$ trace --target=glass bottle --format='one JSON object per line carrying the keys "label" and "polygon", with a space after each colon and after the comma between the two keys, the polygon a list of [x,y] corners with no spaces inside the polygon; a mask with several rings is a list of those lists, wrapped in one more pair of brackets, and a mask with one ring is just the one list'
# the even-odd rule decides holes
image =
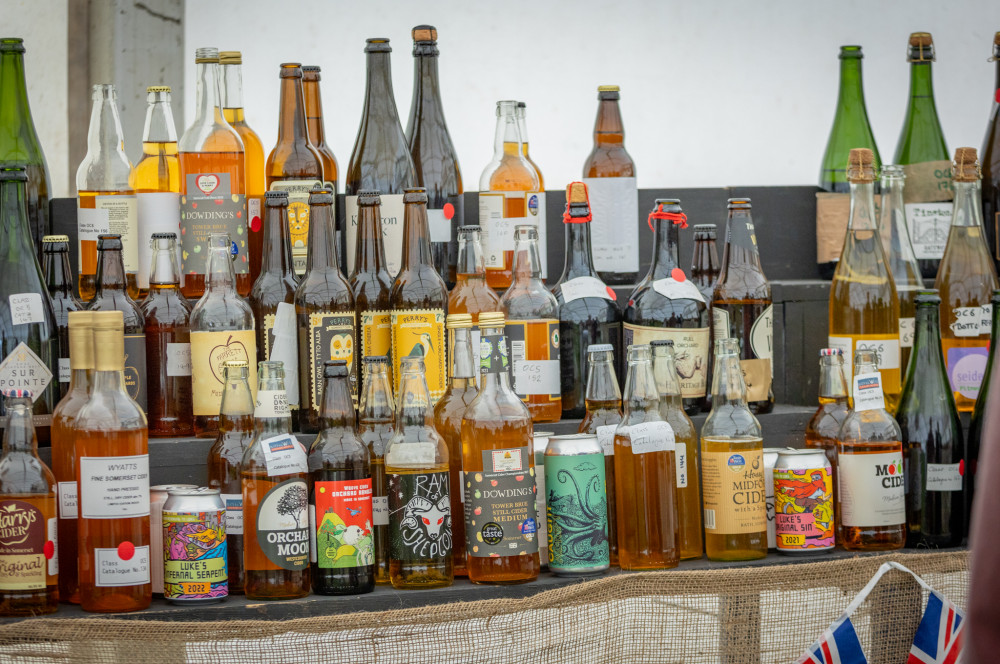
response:
{"label": "glass bottle", "polygon": [[[854,366],[853,357],[859,350],[874,350],[877,354],[877,364],[882,377],[882,387],[889,412],[895,412],[900,392],[899,321],[899,301],[880,237],[875,215],[874,196],[875,171],[873,153],[866,149],[851,150],[848,171],[851,188],[851,210],[848,230],[844,242],[844,246],[830,290],[828,346],[841,349],[845,359],[845,369]],[[847,374],[849,385],[853,375]]]}
{"label": "glass bottle", "polygon": [[395,589],[431,588],[449,586],[453,581],[451,513],[449,478],[449,451],[446,443],[434,428],[433,409],[424,375],[423,357],[410,355],[403,358],[399,394],[395,416],[395,432],[385,448],[385,471],[388,481],[389,535],[389,577]]}
{"label": "glass bottle", "polygon": [[538,551],[537,514],[535,508],[536,492],[532,424],[527,408],[511,389],[503,313],[493,312],[480,315],[480,392],[465,411],[461,425],[468,576],[473,583],[509,584],[531,581],[537,578],[540,567]]}
{"label": "glass bottle", "polygon": [[694,236],[694,245],[691,272],[691,279],[705,298],[707,302],[711,302],[714,292],[714,287],[718,280],[721,269],[717,249],[717,228],[715,224],[697,224],[693,226]]}
{"label": "glass bottle", "polygon": [[394,414],[395,408],[389,371],[389,359],[385,356],[370,356],[364,358],[363,385],[360,395],[358,436],[368,448],[370,455],[372,481],[376,584],[389,584],[389,528],[388,481],[385,469],[385,449],[394,432]]}
{"label": "glass bottle", "polygon": [[853,405],[840,430],[837,441],[839,497],[836,512],[840,514],[840,543],[846,550],[888,550],[902,548],[906,537],[906,517],[904,495],[903,459],[900,428],[887,410],[881,386],[880,371],[877,366],[877,352],[868,349],[857,351],[854,356]]}
{"label": "glass bottle", "polygon": [[498,311],[501,307],[501,297],[487,284],[486,277],[485,264],[482,251],[481,230],[479,226],[461,226],[458,231],[458,255],[456,267],[455,285],[451,289],[448,298],[448,312],[453,313],[467,313],[471,315],[473,323],[472,334],[472,347],[477,349],[480,336],[478,318],[480,313]]}
{"label": "glass bottle", "polygon": [[[152,86],[147,88],[147,106],[143,134],[142,148],[143,153],[134,170],[134,184],[136,192],[138,245],[138,265],[137,280],[140,294],[143,298],[148,290],[151,267],[151,254],[147,249],[155,233],[179,233],[180,203],[180,175],[177,137],[171,106],[171,88],[167,86]],[[177,256],[179,262],[180,256],[178,247]]]}
{"label": "glass bottle", "polygon": [[536,225],[538,230],[541,261],[542,276],[544,280],[547,276],[547,253],[546,200],[544,179],[540,169],[529,154],[529,141],[526,126],[526,103],[522,101],[517,101],[517,110],[518,129],[521,137],[521,148],[524,158],[536,174],[538,181],[538,190],[526,194],[526,223]]}
{"label": "glass bottle", "polygon": [[366,40],[365,50],[367,66],[365,99],[361,122],[349,163],[345,181],[345,252],[349,274],[356,270],[356,249],[363,241],[360,216],[362,190],[380,192],[381,198],[376,227],[381,229],[384,252],[383,262],[391,279],[398,273],[402,259],[404,206],[403,201],[404,188],[416,186],[417,178],[413,161],[399,119],[392,89],[390,62],[391,47],[387,38],[371,38]]}
{"label": "glass bottle", "polygon": [[380,221],[380,194],[375,191],[361,191],[357,197],[357,239],[354,248],[355,257],[353,270],[350,274],[349,281],[354,296],[361,346],[361,358],[390,356],[392,344],[392,330],[390,306],[390,293],[394,279],[387,270]]}
{"label": "glass bottle", "polygon": [[319,155],[323,170],[324,178],[324,188],[330,189],[333,195],[337,193],[339,170],[338,162],[332,150],[327,144],[325,138],[325,129],[320,89],[321,67],[313,65],[301,66],[303,74],[302,85],[309,141]]}
{"label": "glass bottle", "polygon": [[190,329],[191,305],[180,293],[176,233],[154,233],[151,242],[153,256],[151,272],[148,278],[149,292],[140,306],[144,319],[146,360],[148,372],[146,376],[149,429],[150,437],[186,437],[194,434],[191,386],[191,362]]}
{"label": "glass bottle", "polygon": [[[181,137],[179,144],[181,188],[182,291],[188,299],[198,299],[206,290],[211,235],[223,233],[229,235],[235,260],[236,288],[240,295],[246,296],[251,289],[250,262],[247,227],[247,161],[242,139],[223,114],[219,82],[219,54],[216,48],[199,48],[196,52],[196,72],[197,88],[194,120]],[[205,208],[209,208],[212,214],[206,214]],[[249,229],[253,230],[253,218]]]}
{"label": "glass bottle", "polygon": [[310,219],[307,264],[306,271],[298,285],[294,298],[298,330],[299,391],[301,406],[299,413],[299,430],[305,433],[318,433],[320,429],[324,363],[328,360],[343,360],[347,362],[350,390],[355,404],[358,395],[357,372],[358,361],[356,349],[357,337],[355,301],[350,285],[339,270],[334,233],[334,189],[314,189],[309,195]]}
{"label": "glass bottle", "polygon": [[300,403],[299,386],[299,359],[297,345],[298,335],[294,302],[298,281],[294,270],[289,231],[290,208],[288,191],[268,191],[265,195],[265,229],[266,239],[261,272],[249,296],[249,303],[256,323],[256,337],[257,357],[258,361],[273,360],[283,362],[286,379],[286,392],[294,430],[296,430]]}
{"label": "glass bottle", "polygon": [[109,84],[93,85],[92,98],[93,103],[88,134],[88,151],[77,171],[76,182],[78,193],[77,223],[79,247],[79,290],[82,301],[90,301],[97,290],[98,249],[97,244],[100,235],[113,233],[121,236],[126,285],[129,294],[133,299],[139,296],[137,277],[139,248],[136,200],[132,165],[125,152],[115,87]]}
{"label": "glass bottle", "polygon": [[553,291],[559,305],[560,370],[561,376],[563,418],[580,418],[586,413],[585,400],[586,352],[591,344],[609,344],[613,345],[616,365],[621,362],[623,348],[622,343],[621,313],[616,303],[614,292],[599,279],[593,265],[589,227],[590,211],[586,184],[573,183],[567,187],[567,210],[564,215],[566,256],[563,272]]}
{"label": "glass bottle", "polygon": [[[931,33],[917,32],[909,36],[907,59],[910,64],[909,96],[904,121],[897,144],[893,162],[902,166],[923,164],[929,162],[949,161],[950,156],[938,116],[933,92],[932,65],[936,58]],[[918,184],[944,193],[933,197],[935,202],[912,200],[908,203],[907,217],[912,242],[924,279],[935,278],[948,236],[948,221],[952,214],[949,192],[946,181],[936,174],[922,173]],[[935,164],[929,166],[930,171],[941,171],[943,165]]]}
{"label": "glass bottle", "polygon": [[704,498],[705,548],[708,560],[721,561],[750,560],[766,557],[767,552],[767,522],[763,460],[763,440],[760,425],[746,403],[746,392],[740,360],[740,348],[738,339],[730,337],[716,340],[712,395],[712,409],[701,430],[702,487]]}
{"label": "glass bottle", "polygon": [[619,566],[624,570],[666,569],[678,566],[680,553],[675,449],[673,428],[664,419],[660,409],[660,398],[653,370],[650,345],[636,344],[628,347],[628,370],[623,401],[623,417],[615,432],[614,446],[618,551]]}
{"label": "glass bottle", "polygon": [[65,397],[69,389],[70,377],[68,318],[70,312],[83,310],[84,306],[77,297],[73,283],[74,277],[70,267],[69,252],[69,238],[65,235],[48,235],[42,238],[43,266],[46,288],[51,298],[57,331],[59,353],[58,364],[59,398]]}
{"label": "glass bottle", "polygon": [[451,369],[448,389],[434,408],[434,427],[445,441],[449,451],[449,485],[452,489],[450,494],[451,514],[455,516],[451,521],[453,548],[453,567],[455,576],[467,576],[467,557],[465,543],[465,533],[463,477],[463,451],[461,437],[461,426],[463,415],[478,393],[476,358],[478,346],[473,340],[473,326],[471,314],[466,313],[452,313],[447,316],[446,323],[451,341]]}
{"label": "glass bottle", "polygon": [[996,70],[991,111],[981,149],[982,187],[982,198],[985,238],[996,269],[1000,272],[1000,31],[994,37],[992,55]]}
{"label": "glass bottle", "polygon": [[4,392],[6,419],[0,463],[0,508],[3,514],[3,537],[0,543],[0,562],[5,572],[0,578],[0,616],[28,616],[53,613],[58,609],[57,557],[56,483],[52,472],[38,456],[38,443],[33,423],[31,390],[11,389]]}
{"label": "glass bottle", "polygon": [[426,371],[426,379],[432,403],[440,399],[447,387],[447,360],[445,336],[445,320],[448,302],[448,293],[443,280],[433,266],[427,219],[427,194],[423,187],[414,187],[405,189],[404,200],[405,210],[402,264],[390,294],[393,371],[395,378],[396,393],[401,394],[401,365],[403,356],[419,356],[423,358]]}
{"label": "glass bottle", "polygon": [[322,161],[309,136],[302,82],[303,74],[300,63],[282,63],[280,70],[280,99],[277,143],[270,153],[265,166],[268,191],[284,191],[288,193],[288,229],[295,273],[299,275],[304,273],[306,266],[309,214],[308,198],[310,190],[323,186],[324,178]]}
{"label": "glass bottle", "polygon": [[339,595],[371,592],[375,586],[374,536],[372,518],[372,483],[369,450],[356,434],[354,407],[351,394],[351,373],[347,360],[326,360],[324,364],[321,418],[321,430],[311,445],[308,460],[311,484],[310,493],[310,513],[313,592],[324,595]]}
{"label": "glass bottle", "polygon": [[939,312],[941,300],[936,291],[920,291],[916,297],[917,315],[912,366],[908,367],[896,419],[900,430],[903,449],[906,495],[907,546],[925,548],[958,546],[962,540],[964,528],[964,449],[961,423],[948,379],[941,347]]}
{"label": "glass bottle", "polygon": [[25,196],[29,227],[33,247],[38,251],[43,237],[52,232],[52,223],[49,214],[49,175],[46,162],[31,115],[24,72],[24,52],[23,39],[15,37],[0,38],[0,79],[6,83],[0,90],[0,169],[20,165],[25,166],[28,177]]}
{"label": "glass bottle", "polygon": [[513,283],[505,292],[501,301],[502,310],[507,319],[505,332],[510,345],[511,368],[515,393],[526,403],[534,423],[559,422],[562,412],[558,304],[555,297],[542,282],[537,229],[534,225],[517,225],[515,229],[515,247],[513,269]]}
{"label": "glass bottle", "polygon": [[[145,414],[126,391],[125,368],[124,316],[120,310],[91,312],[95,364],[91,396],[76,417],[72,430],[76,438],[78,501],[78,561],[80,597],[83,610],[94,612],[127,612],[145,609],[150,605],[152,592],[150,580],[150,517],[148,440]],[[115,472],[123,469],[136,472],[137,480],[125,489]]]}
{"label": "glass bottle", "polygon": [[979,169],[975,148],[957,148],[953,168],[954,205],[947,245],[940,263],[935,286],[940,292],[942,302],[941,335],[947,369],[956,405],[960,412],[971,412],[975,404],[988,354],[992,315],[989,302],[992,291],[998,288],[996,269],[983,238]]}
{"label": "glass bottle", "polygon": [[406,136],[415,167],[417,185],[426,188],[428,196],[428,218],[433,264],[450,289],[456,284],[456,266],[458,247],[456,243],[456,230],[464,221],[464,203],[462,178],[456,151],[445,121],[438,77],[438,63],[437,30],[433,26],[421,25],[413,28],[414,85]]}
{"label": "glass bottle", "polygon": [[699,443],[695,426],[683,409],[680,382],[676,373],[674,345],[673,340],[655,340],[651,343],[653,368],[659,399],[659,409],[663,420],[669,424],[674,432],[676,469],[676,492],[675,497],[678,531],[678,546],[681,560],[700,558],[703,552],[703,535],[701,517],[700,475],[698,457]]}
{"label": "glass bottle", "polygon": [[246,122],[242,88],[242,55],[240,51],[221,51],[219,55],[222,114],[226,121],[241,139],[244,150],[245,199],[247,211],[245,224],[247,239],[248,272],[237,271],[239,275],[249,274],[240,281],[241,293],[245,297],[260,273],[264,241],[263,222],[263,200],[266,189],[265,160],[262,142],[258,135]]}
{"label": "glass bottle", "polygon": [[493,158],[483,171],[479,181],[479,223],[482,235],[487,282],[494,289],[504,289],[510,286],[512,280],[513,254],[513,235],[515,224],[529,222],[528,200],[530,193],[542,191],[537,172],[524,155],[517,115],[517,101],[497,101],[497,118]]}
{"label": "glass bottle", "polygon": [[249,304],[236,292],[236,282],[231,255],[231,240],[226,234],[213,234],[209,239],[208,279],[205,292],[195,305],[190,316],[191,342],[192,391],[195,434],[200,437],[215,437],[218,431],[220,410],[224,384],[224,361],[241,360],[248,363],[250,390],[255,390],[257,385],[256,362],[257,351],[254,316]]}
{"label": "glass bottle", "polygon": [[242,460],[241,471],[244,524],[244,541],[245,595],[252,600],[278,600],[305,597],[310,593],[309,477],[306,448],[292,435],[292,422],[285,395],[284,370],[280,361],[262,361],[258,366],[259,381],[254,412],[254,437]]}
{"label": "glass bottle", "polygon": [[924,287],[918,263],[914,255],[907,225],[903,194],[905,177],[902,166],[887,165],[882,168],[881,189],[882,194],[880,209],[879,225],[889,270],[892,275],[900,307],[899,329],[900,347],[900,366],[905,372],[913,343],[913,331],[915,311],[914,299],[916,292]]}
{"label": "glass bottle", "polygon": [[[879,169],[881,160],[867,114],[862,81],[862,66],[863,54],[861,45],[845,45],[840,47],[840,72],[838,96],[835,114],[822,161],[819,177],[819,186],[825,193],[846,194],[850,191],[846,168],[850,149],[860,147],[869,149],[873,152],[875,168]],[[840,223],[817,228],[820,278],[832,280],[839,254],[834,253],[841,247],[840,239],[846,225],[846,214],[839,213],[841,206],[837,206],[838,213],[836,217]],[[817,208],[835,199],[820,194],[817,198]],[[843,206],[843,213],[847,212],[847,206]]]}
{"label": "glass bottle", "polygon": [[971,418],[967,436],[966,454],[965,511],[966,516],[965,529],[967,535],[972,513],[972,503],[975,489],[984,423],[988,406],[993,371],[997,349],[1000,342],[1000,290],[994,290],[991,297],[992,313],[992,322],[989,358],[983,376],[982,383]]}
{"label": "glass bottle", "polygon": [[242,460],[253,439],[255,405],[248,379],[250,374],[249,365],[245,360],[228,360],[223,363],[224,383],[217,437],[209,451],[207,467],[209,488],[220,489],[222,499],[226,507],[226,530],[229,594],[243,594],[245,581],[244,566],[244,527],[241,470]]}
{"label": "glass bottle", "polygon": [[616,85],[603,85],[598,87],[598,108],[593,135],[593,148],[583,166],[583,181],[590,191],[594,218],[591,229],[594,242],[594,263],[600,277],[606,284],[629,285],[636,283],[639,273],[638,193],[634,161],[625,149],[623,124],[619,106],[620,88]]}
{"label": "glass bottle", "polygon": [[748,405],[754,414],[770,413],[774,406],[773,381],[773,309],[770,285],[762,269],[751,211],[750,199],[745,198],[729,199],[726,238],[721,270],[712,299],[713,335],[714,340],[728,337],[737,339],[741,349],[740,362],[744,375]]}
{"label": "glass bottle", "polygon": [[606,490],[609,530],[610,560],[611,565],[618,565],[618,549],[614,443],[615,430],[622,419],[621,393],[615,370],[614,347],[609,344],[592,344],[587,349],[586,413],[577,432],[597,435],[605,456]]}
{"label": "glass bottle", "polygon": [[[837,456],[837,441],[841,427],[850,410],[848,399],[850,393],[844,373],[844,360],[842,350],[838,348],[824,348],[819,351],[820,378],[818,393],[819,406],[805,427],[805,447],[823,450],[833,472],[834,503],[836,503],[839,492]],[[840,514],[835,509],[835,517],[839,528]]]}

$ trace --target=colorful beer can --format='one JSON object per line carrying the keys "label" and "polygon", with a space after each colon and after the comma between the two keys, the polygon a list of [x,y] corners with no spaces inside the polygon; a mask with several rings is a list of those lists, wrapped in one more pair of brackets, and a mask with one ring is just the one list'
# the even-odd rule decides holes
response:
{"label": "colorful beer can", "polygon": [[164,583],[164,596],[168,601],[178,604],[205,603],[221,601],[228,597],[228,572],[225,521],[226,511],[218,489],[189,489],[171,490],[162,512]]}
{"label": "colorful beer can", "polygon": [[833,550],[835,543],[835,523],[832,476],[832,469],[824,451],[817,449],[781,450],[773,470],[775,504],[775,525],[778,551],[785,554],[816,553]]}

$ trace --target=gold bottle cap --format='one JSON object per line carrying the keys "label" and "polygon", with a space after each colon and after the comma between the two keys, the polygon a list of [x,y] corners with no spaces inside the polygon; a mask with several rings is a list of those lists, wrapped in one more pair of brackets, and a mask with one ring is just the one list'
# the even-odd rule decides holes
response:
{"label": "gold bottle cap", "polygon": [[413,28],[411,33],[412,35],[413,41],[417,42],[422,41],[437,41],[437,31],[434,26],[426,25],[421,25]]}
{"label": "gold bottle cap", "polygon": [[850,149],[847,171],[848,180],[853,183],[861,183],[874,182],[876,178],[874,166],[874,155],[872,149],[862,148]]}
{"label": "gold bottle cap", "polygon": [[242,64],[242,55],[240,51],[221,51],[219,54],[219,64],[232,64],[237,65]]}
{"label": "gold bottle cap", "polygon": [[953,181],[958,182],[975,182],[980,179],[980,165],[978,161],[976,149],[971,147],[961,147],[956,149],[953,164]]}
{"label": "gold bottle cap", "polygon": [[227,369],[232,368],[232,369],[245,368],[249,367],[248,361],[244,360],[228,360],[223,363],[223,367]]}
{"label": "gold bottle cap", "polygon": [[619,92],[621,88],[617,85],[602,85],[598,87],[598,92]]}
{"label": "gold bottle cap", "polygon": [[54,243],[65,243],[69,242],[69,237],[66,235],[45,235],[42,239],[43,244]]}
{"label": "gold bottle cap", "polygon": [[497,328],[505,326],[505,317],[503,312],[484,312],[479,314],[479,319],[478,323],[481,330],[487,328]]}
{"label": "gold bottle cap", "polygon": [[94,368],[94,354],[93,333],[92,329],[95,312],[89,311],[74,311],[68,313],[70,368],[73,370]]}
{"label": "gold bottle cap", "polygon": [[909,45],[916,47],[924,47],[933,45],[932,35],[927,32],[913,32],[909,38]]}
{"label": "gold bottle cap", "polygon": [[94,368],[98,371],[123,371],[125,362],[123,325],[123,312],[117,311],[106,311],[92,312],[92,328],[94,337]]}
{"label": "gold bottle cap", "polygon": [[146,89],[147,93],[167,92],[167,93],[171,92],[171,86],[150,86]]}
{"label": "gold bottle cap", "polygon": [[588,192],[586,184],[582,182],[572,182],[567,188],[569,203],[588,203]]}
{"label": "gold bottle cap", "polygon": [[449,314],[446,318],[446,328],[451,329],[471,328],[473,326],[471,314],[465,313],[459,313],[457,314]]}

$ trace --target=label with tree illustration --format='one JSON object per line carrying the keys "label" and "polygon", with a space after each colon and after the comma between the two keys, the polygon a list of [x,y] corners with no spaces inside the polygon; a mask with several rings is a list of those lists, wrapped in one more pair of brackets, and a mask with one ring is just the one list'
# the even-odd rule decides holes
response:
{"label": "label with tree illustration", "polygon": [[358,386],[355,374],[355,313],[334,312],[310,313],[308,331],[309,367],[302,368],[309,371],[309,386],[313,410],[318,412],[321,406],[324,364],[327,360],[346,360],[351,381],[352,395],[356,399]]}
{"label": "label with tree illustration", "polygon": [[257,383],[256,338],[253,330],[228,330],[213,332],[191,332],[192,391],[195,416],[219,416],[224,386],[224,362],[229,361],[248,361],[248,381],[252,394],[256,395]]}
{"label": "label with tree illustration", "polygon": [[464,472],[467,550],[474,557],[532,555],[538,552],[535,469],[530,463],[530,451],[528,446],[515,448],[486,450],[482,452],[483,470]]}
{"label": "label with tree illustration", "polygon": [[388,492],[390,557],[396,560],[409,561],[437,559],[444,560],[452,556],[452,537],[449,480],[449,471],[436,472],[396,473],[389,474],[389,488]]}
{"label": "label with tree illustration", "polygon": [[[8,499],[0,501],[0,590],[42,590],[46,588],[47,574],[55,574],[56,560],[55,556],[56,518],[47,519],[41,509],[30,501]],[[55,511],[54,498],[38,497],[48,508],[49,513],[54,516]]]}
{"label": "label with tree illustration", "polygon": [[247,208],[245,195],[232,190],[230,173],[188,173],[185,177],[185,188],[181,198],[181,268],[183,274],[206,274],[209,236],[213,234],[227,234],[234,245],[234,270],[237,275],[249,273],[246,221]]}
{"label": "label with tree illustration", "polygon": [[440,309],[392,311],[391,317],[394,388],[398,392],[401,375],[400,369],[403,356],[423,356],[428,388],[432,402],[436,402],[444,393],[447,388],[447,356],[445,342],[445,311]]}
{"label": "label with tree illustration", "polygon": [[312,558],[319,568],[346,568],[374,565],[374,551],[372,501],[372,482],[370,478],[353,480],[333,481],[317,481],[314,485],[314,505],[310,505],[311,532],[313,536]]}
{"label": "label with tree illustration", "polygon": [[550,568],[569,569],[600,567],[609,565],[609,544],[604,456],[600,454],[546,455],[544,473],[545,477],[548,555]]}
{"label": "label with tree illustration", "polygon": [[257,510],[256,517],[257,541],[263,553],[270,562],[282,569],[293,571],[307,570],[310,561],[309,546],[310,541],[308,509],[309,508],[307,483],[303,479],[293,478],[275,485],[266,493]]}

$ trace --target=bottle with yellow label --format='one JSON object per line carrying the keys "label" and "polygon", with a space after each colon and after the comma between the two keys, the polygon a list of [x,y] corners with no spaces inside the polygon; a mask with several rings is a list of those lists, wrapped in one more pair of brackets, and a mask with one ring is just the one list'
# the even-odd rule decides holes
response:
{"label": "bottle with yellow label", "polygon": [[391,356],[391,336],[390,291],[393,281],[387,269],[381,227],[380,195],[378,191],[364,190],[357,194],[358,217],[357,238],[354,253],[354,266],[348,279],[354,296],[360,336],[359,345],[362,360],[368,357]]}

